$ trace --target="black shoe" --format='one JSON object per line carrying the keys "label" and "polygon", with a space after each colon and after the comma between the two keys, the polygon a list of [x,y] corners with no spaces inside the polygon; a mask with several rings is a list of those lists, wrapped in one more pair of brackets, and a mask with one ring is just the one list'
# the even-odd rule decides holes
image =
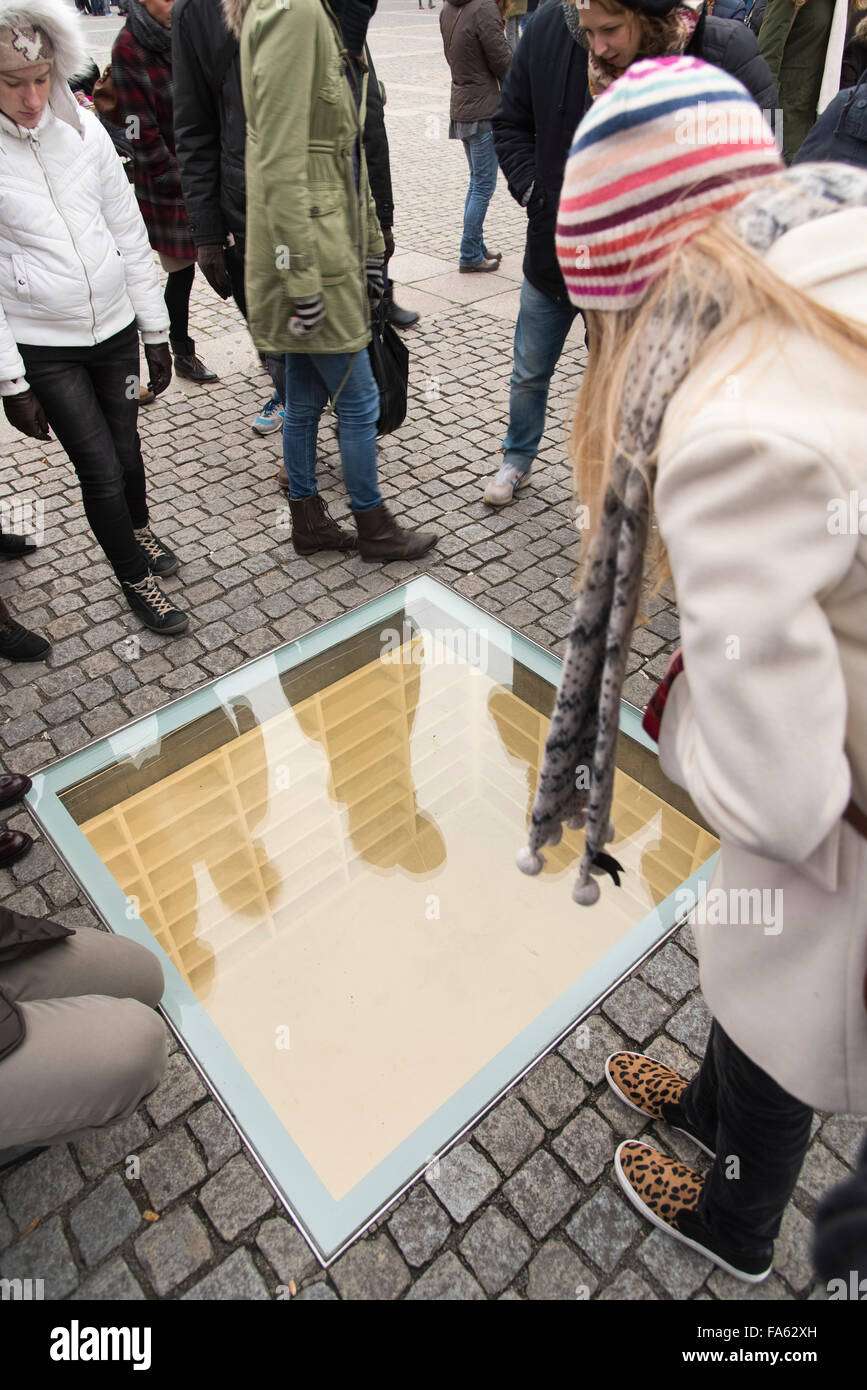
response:
{"label": "black shoe", "polygon": [[37,546],[26,537],[7,533],[0,533],[0,556],[7,558],[15,558],[36,552]]}
{"label": "black shoe", "polygon": [[5,624],[0,627],[0,656],[15,662],[39,661],[45,658],[51,649],[51,645],[46,639],[24,627],[10,617]]}
{"label": "black shoe", "polygon": [[0,867],[6,867],[21,858],[32,848],[33,840],[27,833],[3,828],[0,832]]}
{"label": "black shoe", "polygon": [[137,582],[121,581],[121,587],[131,609],[140,615],[144,624],[152,630],[164,635],[174,635],[186,629],[189,623],[188,615],[175,607],[159,588],[153,576],[149,574],[142,580]]}
{"label": "black shoe", "polygon": [[165,577],[175,573],[179,568],[180,563],[176,555],[172,552],[160,541],[155,536],[148,526],[140,529],[134,529],[134,534],[147,561],[150,573],[157,577]]}
{"label": "black shoe", "polygon": [[417,312],[409,311],[398,306],[394,300],[393,285],[383,295],[387,320],[396,327],[406,328],[418,322],[420,316]]}
{"label": "black shoe", "polygon": [[21,801],[32,786],[32,780],[25,775],[15,774],[2,774],[0,778],[0,809]]}
{"label": "black shoe", "polygon": [[194,353],[186,355],[174,354],[174,369],[177,376],[190,380],[198,384],[215,382],[219,379],[216,373],[209,370],[201,360]]}
{"label": "black shoe", "polygon": [[713,1236],[695,1210],[679,1210],[676,1220],[677,1231],[692,1248],[705,1255],[732,1276],[744,1282],[753,1283],[763,1282],[771,1272],[773,1261],[773,1243],[769,1244],[763,1251],[756,1255],[745,1254]]}

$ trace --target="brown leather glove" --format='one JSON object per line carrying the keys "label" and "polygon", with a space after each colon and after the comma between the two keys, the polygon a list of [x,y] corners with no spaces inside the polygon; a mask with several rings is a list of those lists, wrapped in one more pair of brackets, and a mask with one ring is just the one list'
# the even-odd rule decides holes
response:
{"label": "brown leather glove", "polygon": [[170,350],[168,344],[164,343],[147,344],[143,347],[150,374],[148,386],[155,396],[160,394],[169,386],[172,375],[172,363]]}
{"label": "brown leather glove", "polygon": [[385,260],[386,264],[394,255],[395,251],[395,244],[393,234],[393,230],[391,226],[386,226],[381,224],[381,229],[385,242]]}
{"label": "brown leather glove", "polygon": [[197,263],[212,289],[224,300],[230,296],[232,292],[231,282],[226,269],[223,246],[216,244],[208,244],[197,247]]}
{"label": "brown leather glove", "polygon": [[22,393],[3,396],[3,408],[9,422],[19,431],[31,437],[42,440],[50,439],[48,422],[40,402],[34,391],[29,388]]}

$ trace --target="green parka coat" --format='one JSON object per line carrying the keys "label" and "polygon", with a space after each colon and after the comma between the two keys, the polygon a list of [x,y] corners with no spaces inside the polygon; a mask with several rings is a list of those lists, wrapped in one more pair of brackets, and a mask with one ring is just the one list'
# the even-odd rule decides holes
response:
{"label": "green parka coat", "polygon": [[[249,328],[257,350],[272,355],[290,352],[345,354],[363,349],[371,337],[364,259],[385,249],[370,190],[361,136],[366,104],[366,73],[357,109],[339,26],[323,0],[224,0],[224,14],[240,39],[241,73],[247,124],[246,161],[247,219],[245,278]],[[313,337],[298,339],[290,333],[288,323],[298,300],[319,294],[323,297],[327,317]],[[357,190],[354,171],[354,151],[360,172]]]}

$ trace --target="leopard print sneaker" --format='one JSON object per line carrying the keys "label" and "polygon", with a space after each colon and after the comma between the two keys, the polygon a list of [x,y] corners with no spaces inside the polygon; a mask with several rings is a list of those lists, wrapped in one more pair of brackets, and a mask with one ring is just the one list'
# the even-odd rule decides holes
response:
{"label": "leopard print sneaker", "polygon": [[693,1169],[640,1141],[628,1140],[620,1144],[615,1154],[614,1167],[619,1184],[635,1209],[654,1225],[711,1260],[739,1280],[755,1284],[767,1278],[771,1271],[773,1246],[753,1256],[737,1252],[714,1239],[696,1210],[705,1180]]}
{"label": "leopard print sneaker", "polygon": [[688,1080],[668,1066],[643,1054],[624,1051],[609,1055],[606,1061],[605,1074],[611,1088],[623,1103],[642,1114],[667,1123],[684,1133],[710,1157],[715,1157],[714,1150],[681,1118],[679,1124],[675,1119],[666,1118],[665,1106],[678,1105],[688,1085]]}

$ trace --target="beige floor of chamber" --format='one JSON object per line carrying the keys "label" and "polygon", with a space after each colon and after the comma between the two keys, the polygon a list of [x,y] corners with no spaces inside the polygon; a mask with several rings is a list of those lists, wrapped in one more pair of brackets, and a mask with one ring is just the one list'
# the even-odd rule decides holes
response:
{"label": "beige floor of chamber", "polygon": [[339,1199],[560,995],[717,848],[712,836],[621,772],[615,784],[616,841],[609,848],[627,869],[623,888],[607,883],[593,912],[576,908],[569,895],[583,835],[567,832],[538,879],[519,874],[513,856],[524,840],[549,721],[468,663],[414,642],[359,670],[83,824],[82,829],[154,936],[175,964],[335,1199]]}

